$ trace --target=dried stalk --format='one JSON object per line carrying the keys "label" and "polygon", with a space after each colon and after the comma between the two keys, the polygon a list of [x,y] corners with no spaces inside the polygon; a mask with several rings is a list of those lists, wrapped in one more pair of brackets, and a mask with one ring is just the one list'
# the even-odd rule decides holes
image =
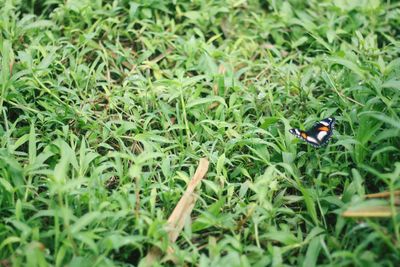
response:
{"label": "dried stalk", "polygon": [[[175,207],[173,211],[168,219],[166,227],[168,234],[169,242],[174,243],[178,237],[184,226],[185,222],[190,215],[194,207],[197,197],[194,193],[193,195],[195,189],[208,171],[209,161],[203,157],[200,161],[198,166],[194,175],[189,183],[185,192]],[[144,259],[140,262],[139,266],[151,266],[162,256],[162,252],[159,248],[154,246],[150,250]],[[172,253],[173,249],[169,246],[168,253]]]}
{"label": "dried stalk", "polygon": [[367,207],[360,209],[362,208],[355,210],[349,210],[345,211],[342,215],[344,217],[391,217],[392,215],[392,211],[390,207],[388,206],[376,206],[372,207]]}

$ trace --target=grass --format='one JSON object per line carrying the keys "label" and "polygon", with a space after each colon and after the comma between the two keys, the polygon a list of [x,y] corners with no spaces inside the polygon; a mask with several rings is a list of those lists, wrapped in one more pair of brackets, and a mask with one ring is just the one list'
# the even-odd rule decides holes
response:
{"label": "grass", "polygon": [[[216,0],[174,1],[49,0],[37,1],[4,0],[0,4],[0,88],[0,266],[135,266],[153,245],[165,251],[169,246],[163,226],[181,196],[201,157],[207,157],[210,162],[209,171],[198,192],[199,196],[192,218],[173,247],[180,266],[397,266],[400,262],[400,217],[396,212],[394,197],[389,202],[395,214],[389,219],[348,219],[339,215],[348,208],[361,204],[364,194],[400,190],[400,4],[395,1],[364,0],[344,1],[220,1]],[[329,116],[337,118],[334,136],[328,146],[316,150],[296,139],[287,132],[292,127],[308,128],[316,121]],[[159,265],[173,265],[170,261]]]}

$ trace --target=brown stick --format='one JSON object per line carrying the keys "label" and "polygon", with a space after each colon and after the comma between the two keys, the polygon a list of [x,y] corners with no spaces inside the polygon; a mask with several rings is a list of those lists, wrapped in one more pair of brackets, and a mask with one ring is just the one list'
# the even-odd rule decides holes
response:
{"label": "brown stick", "polygon": [[[386,192],[381,192],[372,194],[368,194],[364,196],[367,198],[389,198],[390,196],[390,192],[388,191],[384,191]],[[400,196],[400,191],[395,191],[392,193],[396,196]]]}
{"label": "brown stick", "polygon": [[[175,207],[173,211],[168,219],[166,226],[166,230],[168,233],[169,242],[173,243],[175,242],[184,226],[186,220],[190,215],[194,207],[197,196],[193,193],[195,189],[200,182],[208,171],[209,161],[203,157],[200,161],[198,166],[194,175],[189,183],[185,192]],[[162,255],[162,253],[158,247],[152,247],[146,257],[140,262],[139,266],[152,266]],[[173,252],[171,246],[168,250],[169,253]]]}
{"label": "brown stick", "polygon": [[153,63],[156,63],[164,58],[174,50],[172,47],[170,47],[162,54],[161,54],[150,61]]}
{"label": "brown stick", "polygon": [[377,206],[373,207],[367,207],[360,209],[362,208],[355,210],[348,210],[343,213],[342,214],[343,217],[391,217],[392,215],[392,211],[390,207],[388,206]]}

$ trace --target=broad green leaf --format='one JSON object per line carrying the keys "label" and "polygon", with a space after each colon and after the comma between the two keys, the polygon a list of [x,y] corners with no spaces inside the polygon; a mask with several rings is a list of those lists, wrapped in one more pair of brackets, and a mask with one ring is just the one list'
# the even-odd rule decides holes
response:
{"label": "broad green leaf", "polygon": [[329,56],[328,61],[333,63],[334,64],[338,64],[343,66],[349,69],[350,70],[354,73],[358,75],[362,78],[365,78],[365,73],[358,65],[351,61],[347,59],[343,58],[334,57],[330,57]]}
{"label": "broad green leaf", "polygon": [[318,237],[313,238],[310,243],[307,249],[305,259],[302,266],[305,267],[312,267],[316,266],[317,262],[321,247],[321,240],[320,242],[321,236],[316,236]]}
{"label": "broad green leaf", "polygon": [[97,220],[100,218],[100,212],[94,211],[95,212],[90,212],[77,219],[77,221],[72,225],[71,226],[70,230],[72,234],[80,232],[83,229],[88,225]]}
{"label": "broad green leaf", "polygon": [[225,99],[219,96],[210,96],[205,98],[200,98],[194,99],[189,101],[186,106],[188,109],[199,105],[210,104],[214,102],[217,102],[225,106],[226,106]]}

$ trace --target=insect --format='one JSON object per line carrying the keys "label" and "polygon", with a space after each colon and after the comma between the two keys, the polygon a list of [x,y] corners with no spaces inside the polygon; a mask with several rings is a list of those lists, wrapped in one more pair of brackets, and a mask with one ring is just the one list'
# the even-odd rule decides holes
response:
{"label": "insect", "polygon": [[316,123],[315,123],[313,127],[307,131],[303,131],[299,129],[295,128],[289,130],[290,133],[312,145],[315,147],[319,147],[326,144],[329,140],[333,133],[334,125],[336,120],[333,118],[329,117],[322,120]]}

